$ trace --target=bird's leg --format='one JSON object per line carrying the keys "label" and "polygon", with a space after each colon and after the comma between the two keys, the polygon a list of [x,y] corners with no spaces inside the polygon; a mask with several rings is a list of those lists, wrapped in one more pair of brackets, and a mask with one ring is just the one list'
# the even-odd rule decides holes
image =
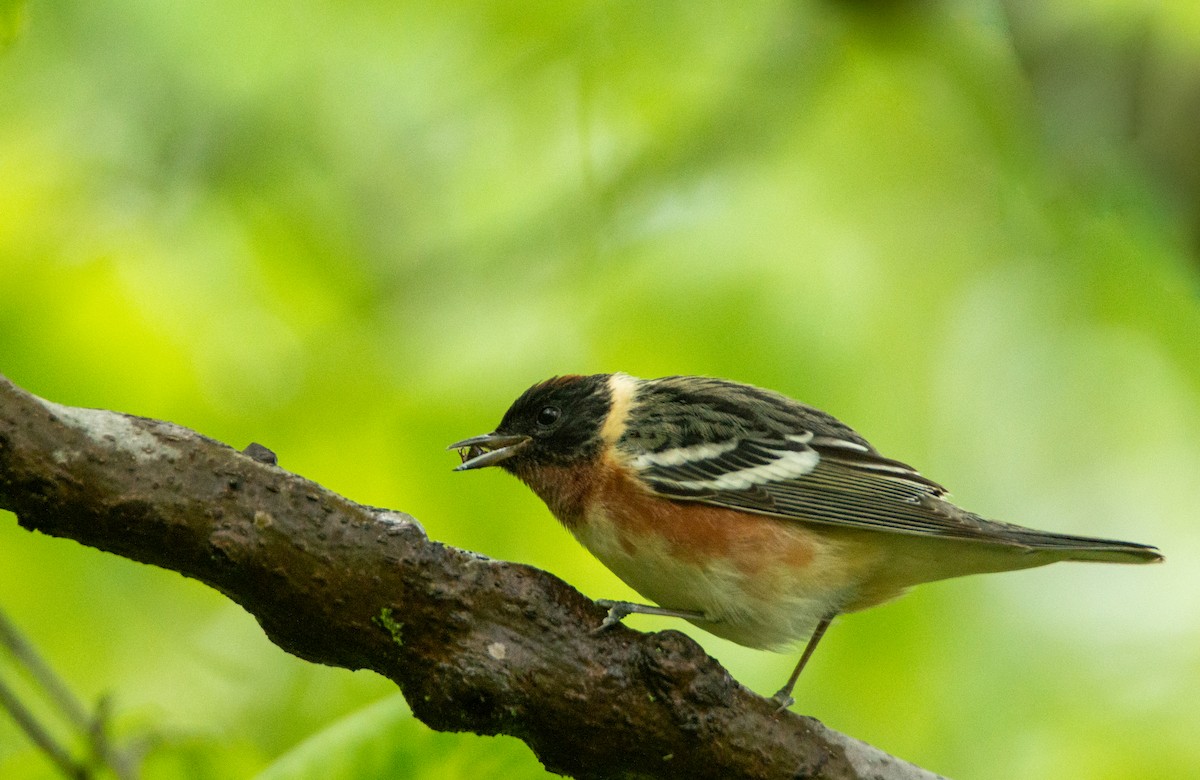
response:
{"label": "bird's leg", "polygon": [[781,712],[789,708],[794,702],[791,694],[799,676],[809,660],[833,619],[836,617],[836,613],[831,613],[825,617],[818,623],[803,652],[796,666],[785,684],[772,698],[779,706],[776,712]]}
{"label": "bird's leg", "polygon": [[593,633],[598,633],[621,622],[624,617],[634,613],[681,618],[691,620],[711,620],[702,613],[694,611],[678,610],[651,605],[638,604],[633,602],[606,600],[595,601],[599,606],[608,608],[608,613],[600,625]]}

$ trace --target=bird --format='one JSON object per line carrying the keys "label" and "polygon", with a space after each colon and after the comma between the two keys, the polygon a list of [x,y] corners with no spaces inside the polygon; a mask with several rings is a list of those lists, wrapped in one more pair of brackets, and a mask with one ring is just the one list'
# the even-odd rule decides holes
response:
{"label": "bird", "polygon": [[610,600],[596,602],[609,610],[598,631],[636,613],[679,617],[711,633],[747,647],[785,652],[808,640],[792,673],[773,698],[780,712],[792,705],[795,683],[835,617],[882,604],[923,583],[972,574],[1018,570],[1063,561],[1150,563],[1164,560],[1155,546],[1048,532],[983,518],[950,502],[945,488],[904,463],[884,456],[854,430],[831,415],[773,391],[724,379],[696,376],[673,376],[644,380],[622,373],[557,376],[530,386],[511,404],[494,431],[450,444],[462,459],[455,472],[496,466],[524,482],[584,547],[650,604]]}

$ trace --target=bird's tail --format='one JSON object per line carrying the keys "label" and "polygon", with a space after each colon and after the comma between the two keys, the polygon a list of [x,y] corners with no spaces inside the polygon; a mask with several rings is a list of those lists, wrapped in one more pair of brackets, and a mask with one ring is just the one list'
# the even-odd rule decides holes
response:
{"label": "bird's tail", "polygon": [[1164,558],[1155,546],[1131,542],[1044,532],[1029,529],[1012,533],[1014,540],[1029,548],[1031,552],[1052,554],[1055,559],[1065,561],[1082,561],[1137,564],[1162,562]]}

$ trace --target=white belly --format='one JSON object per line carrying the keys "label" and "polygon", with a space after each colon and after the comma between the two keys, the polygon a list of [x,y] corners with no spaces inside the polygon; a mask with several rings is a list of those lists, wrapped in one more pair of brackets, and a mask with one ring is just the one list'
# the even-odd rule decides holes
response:
{"label": "white belly", "polygon": [[730,558],[710,558],[704,561],[693,560],[672,550],[662,535],[639,535],[634,539],[603,515],[593,514],[588,521],[573,530],[577,539],[605,565],[641,595],[663,607],[700,612],[711,619],[690,621],[711,633],[749,647],[782,650],[808,639],[819,620],[827,615],[841,610],[849,595],[844,589],[831,588],[822,583],[830,581],[811,566],[799,571],[784,565],[770,565],[771,550],[762,550],[764,565],[752,571]]}

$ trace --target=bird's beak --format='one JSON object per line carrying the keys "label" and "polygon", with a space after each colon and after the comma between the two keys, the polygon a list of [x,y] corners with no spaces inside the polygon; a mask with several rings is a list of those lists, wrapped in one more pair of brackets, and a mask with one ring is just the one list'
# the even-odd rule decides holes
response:
{"label": "bird's beak", "polygon": [[530,443],[531,437],[524,435],[509,435],[494,432],[466,439],[450,445],[447,449],[458,449],[463,462],[453,470],[460,471],[481,468],[495,465],[514,456]]}

